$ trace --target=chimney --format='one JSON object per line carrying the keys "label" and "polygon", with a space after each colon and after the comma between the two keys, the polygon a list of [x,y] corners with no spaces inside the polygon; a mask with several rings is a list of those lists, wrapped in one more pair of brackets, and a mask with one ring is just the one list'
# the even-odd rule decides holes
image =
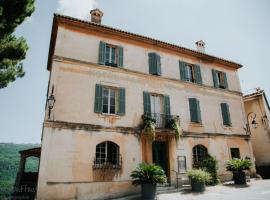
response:
{"label": "chimney", "polygon": [[99,24],[101,24],[102,16],[103,16],[103,12],[101,11],[97,8],[95,9],[94,9],[90,11],[91,17],[91,22]]}
{"label": "chimney", "polygon": [[197,50],[198,52],[205,53],[205,43],[201,40],[196,42]]}

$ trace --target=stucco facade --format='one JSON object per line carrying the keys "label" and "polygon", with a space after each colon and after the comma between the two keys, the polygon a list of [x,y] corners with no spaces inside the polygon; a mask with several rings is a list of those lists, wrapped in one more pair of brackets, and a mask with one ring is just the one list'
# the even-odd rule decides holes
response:
{"label": "stucco facade", "polygon": [[[265,95],[264,91],[259,89],[255,92],[244,96],[244,102],[246,113],[248,114],[252,112],[256,114],[256,118],[255,119],[258,124],[256,129],[252,128],[252,125],[251,128],[251,140],[253,148],[256,166],[258,170],[258,173],[262,175],[263,177],[266,176],[269,178],[270,174],[269,175],[270,165],[270,154],[269,156],[270,148],[270,121],[269,123],[270,115],[270,110],[268,102]],[[251,123],[252,120],[249,116],[249,122]]]}
{"label": "stucco facade", "polygon": [[[144,112],[144,90],[154,94],[167,95],[170,99],[170,115],[179,116],[181,129],[183,133],[179,140],[175,140],[175,131],[164,128],[157,128],[156,140],[166,145],[167,159],[167,175],[170,183],[175,184],[175,175],[174,171],[178,171],[178,156],[185,156],[187,170],[193,167],[193,153],[192,148],[197,145],[202,145],[207,148],[208,153],[216,157],[219,162],[219,175],[225,179],[229,177],[224,165],[226,160],[231,158],[230,148],[239,148],[241,157],[249,157],[253,159],[251,143],[245,131],[245,115],[242,95],[237,70],[241,65],[205,54],[172,45],[113,29],[104,26],[67,17],[55,15],[53,27],[48,67],[50,71],[50,77],[47,96],[54,94],[56,101],[50,113],[47,105],[42,136],[42,146],[37,195],[37,199],[103,199],[137,192],[140,190],[131,185],[130,172],[141,162],[153,163],[152,140],[142,134],[142,116]],[[94,112],[95,100],[95,92],[97,83],[112,88],[125,88],[125,115],[111,115]],[[110,141],[118,145],[121,158],[121,169],[95,169],[93,165],[95,158],[97,145],[105,141]],[[99,64],[100,41],[123,47],[123,67],[113,67]],[[200,65],[202,84],[198,84],[182,81],[179,69],[179,60]],[[149,74],[148,54],[155,51],[161,57],[161,75],[159,76]],[[228,88],[222,89],[213,87],[212,68],[227,74]],[[189,98],[198,98],[200,103],[201,123],[195,123],[191,122]],[[231,125],[227,126],[223,125],[222,112],[220,108],[221,103],[229,104]]]}

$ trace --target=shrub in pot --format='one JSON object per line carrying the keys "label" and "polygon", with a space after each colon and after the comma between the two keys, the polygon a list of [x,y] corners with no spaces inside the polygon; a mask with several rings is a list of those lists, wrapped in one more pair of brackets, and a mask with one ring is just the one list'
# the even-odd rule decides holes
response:
{"label": "shrub in pot", "polygon": [[212,156],[208,154],[206,158],[202,161],[200,168],[201,168],[208,172],[211,176],[211,179],[208,183],[207,181],[207,185],[217,185],[219,182],[217,171],[218,169],[218,161]]}
{"label": "shrub in pot", "polygon": [[164,171],[160,166],[153,164],[148,164],[142,163],[137,166],[135,170],[133,170],[131,174],[131,178],[133,179],[132,184],[136,186],[141,184],[142,191],[141,189],[142,199],[149,200],[154,200],[156,196],[156,185],[158,184],[162,184],[166,183],[167,179]]}
{"label": "shrub in pot", "polygon": [[201,169],[191,169],[193,170],[188,170],[187,175],[190,179],[191,181],[192,191],[199,192],[203,192],[205,189],[205,184],[209,182],[211,179],[211,177],[209,173]]}
{"label": "shrub in pot", "polygon": [[236,158],[229,160],[226,164],[226,168],[227,170],[232,172],[233,174],[233,179],[235,184],[246,184],[246,178],[244,170],[249,170],[251,168],[252,164],[250,160],[246,159],[237,159]]}

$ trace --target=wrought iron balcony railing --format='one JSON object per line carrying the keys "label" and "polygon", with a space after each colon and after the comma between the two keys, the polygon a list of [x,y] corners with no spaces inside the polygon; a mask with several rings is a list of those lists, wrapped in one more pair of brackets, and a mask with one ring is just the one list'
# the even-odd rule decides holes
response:
{"label": "wrought iron balcony railing", "polygon": [[146,116],[155,120],[156,122],[156,128],[173,128],[171,127],[172,125],[172,120],[176,120],[178,124],[179,122],[180,124],[180,117],[176,115],[169,115],[157,113],[149,113],[144,115],[146,115]]}
{"label": "wrought iron balcony railing", "polygon": [[96,158],[95,156],[93,163],[93,169],[121,169],[122,167],[122,158],[120,154],[116,154],[118,155],[115,155],[110,159]]}

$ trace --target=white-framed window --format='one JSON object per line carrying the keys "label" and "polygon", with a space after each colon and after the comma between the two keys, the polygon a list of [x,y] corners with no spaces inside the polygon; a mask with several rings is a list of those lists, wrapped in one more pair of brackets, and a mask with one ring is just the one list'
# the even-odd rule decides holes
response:
{"label": "white-framed window", "polygon": [[102,113],[107,114],[117,114],[117,108],[118,106],[116,104],[118,100],[117,97],[118,97],[118,93],[117,89],[108,87],[104,87],[102,93]]}
{"label": "white-framed window", "polygon": [[225,83],[224,73],[222,72],[217,72],[217,82],[220,88],[224,88],[222,89],[226,88]]}
{"label": "white-framed window", "polygon": [[96,146],[96,151],[95,164],[96,166],[104,164],[109,164],[114,166],[118,166],[120,164],[120,160],[119,147],[118,145],[110,141],[106,141],[101,143]]}
{"label": "white-framed window", "polygon": [[190,82],[195,82],[195,76],[194,67],[191,65],[186,65],[185,69],[186,71],[186,80]]}
{"label": "white-framed window", "polygon": [[207,157],[208,153],[207,148],[204,146],[200,144],[193,147],[193,166],[200,166],[202,161]]}
{"label": "white-framed window", "polygon": [[105,54],[106,56],[105,61],[106,65],[113,65],[111,66],[117,65],[117,47],[109,44],[106,44],[106,54]]}

